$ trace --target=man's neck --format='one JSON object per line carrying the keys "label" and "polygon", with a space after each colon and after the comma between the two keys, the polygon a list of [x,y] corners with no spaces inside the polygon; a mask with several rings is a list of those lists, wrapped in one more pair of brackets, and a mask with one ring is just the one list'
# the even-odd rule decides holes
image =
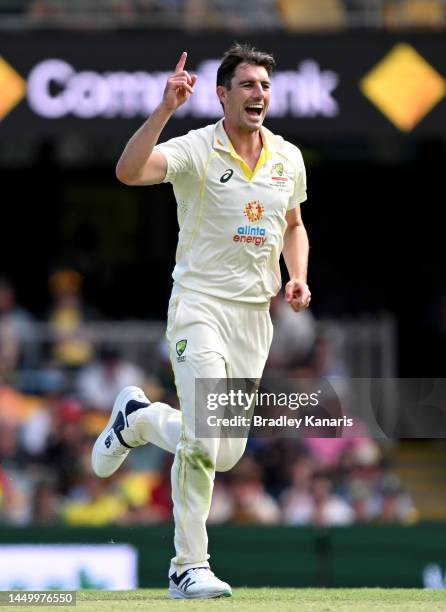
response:
{"label": "man's neck", "polygon": [[225,119],[223,125],[231,143],[238,155],[250,165],[255,164],[261,153],[263,145],[260,129],[253,132],[242,130],[232,125],[227,121]]}

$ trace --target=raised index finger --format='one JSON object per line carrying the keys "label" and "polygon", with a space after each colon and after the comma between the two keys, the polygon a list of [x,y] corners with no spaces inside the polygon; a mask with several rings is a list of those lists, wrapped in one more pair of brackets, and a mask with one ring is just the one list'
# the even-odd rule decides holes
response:
{"label": "raised index finger", "polygon": [[185,50],[181,55],[179,60],[176,66],[175,72],[177,73],[183,71],[186,61],[187,57],[187,53]]}

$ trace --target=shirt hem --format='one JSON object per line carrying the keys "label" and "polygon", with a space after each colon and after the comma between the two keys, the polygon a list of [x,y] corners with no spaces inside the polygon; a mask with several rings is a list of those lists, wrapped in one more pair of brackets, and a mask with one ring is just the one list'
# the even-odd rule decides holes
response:
{"label": "shirt hem", "polygon": [[176,296],[180,293],[183,295],[188,293],[200,296],[205,296],[210,299],[218,301],[224,304],[234,305],[254,310],[258,310],[261,311],[270,309],[270,300],[263,302],[250,302],[241,300],[226,298],[207,292],[189,288],[176,282],[174,282],[172,290],[172,296]]}

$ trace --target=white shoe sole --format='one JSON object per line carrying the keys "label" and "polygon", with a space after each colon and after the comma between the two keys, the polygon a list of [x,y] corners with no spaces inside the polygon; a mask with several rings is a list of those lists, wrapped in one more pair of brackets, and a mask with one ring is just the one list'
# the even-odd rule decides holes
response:
{"label": "white shoe sole", "polygon": [[[121,455],[111,455],[105,454],[101,451],[104,447],[105,438],[106,438],[119,413],[132,398],[145,400],[147,399],[141,389],[135,386],[128,386],[121,390],[116,399],[108,422],[106,426],[98,437],[92,449],[92,467],[95,474],[100,477],[105,478],[110,476],[118,469],[125,459],[130,451],[129,449]],[[136,398],[136,393],[143,397]]]}
{"label": "white shoe sole", "polygon": [[206,599],[224,597],[228,597],[232,596],[232,591],[218,591],[213,593],[195,594],[188,595],[187,593],[184,593],[181,589],[169,587],[168,594],[170,599]]}

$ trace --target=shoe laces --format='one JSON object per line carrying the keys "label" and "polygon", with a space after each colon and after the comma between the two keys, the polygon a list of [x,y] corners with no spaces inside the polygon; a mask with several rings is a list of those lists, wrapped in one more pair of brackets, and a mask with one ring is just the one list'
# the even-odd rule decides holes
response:
{"label": "shoe laces", "polygon": [[215,575],[210,569],[210,568],[203,567],[200,567],[196,568],[191,568],[188,573],[188,575],[189,575],[193,574],[193,578],[198,582],[200,581],[207,580],[211,577],[215,577]]}
{"label": "shoe laces", "polygon": [[128,449],[122,445],[116,437],[112,429],[107,433],[108,437],[111,433],[112,438],[111,441],[111,449],[109,449],[109,454],[113,456],[119,456],[124,454],[128,452],[129,449]]}

